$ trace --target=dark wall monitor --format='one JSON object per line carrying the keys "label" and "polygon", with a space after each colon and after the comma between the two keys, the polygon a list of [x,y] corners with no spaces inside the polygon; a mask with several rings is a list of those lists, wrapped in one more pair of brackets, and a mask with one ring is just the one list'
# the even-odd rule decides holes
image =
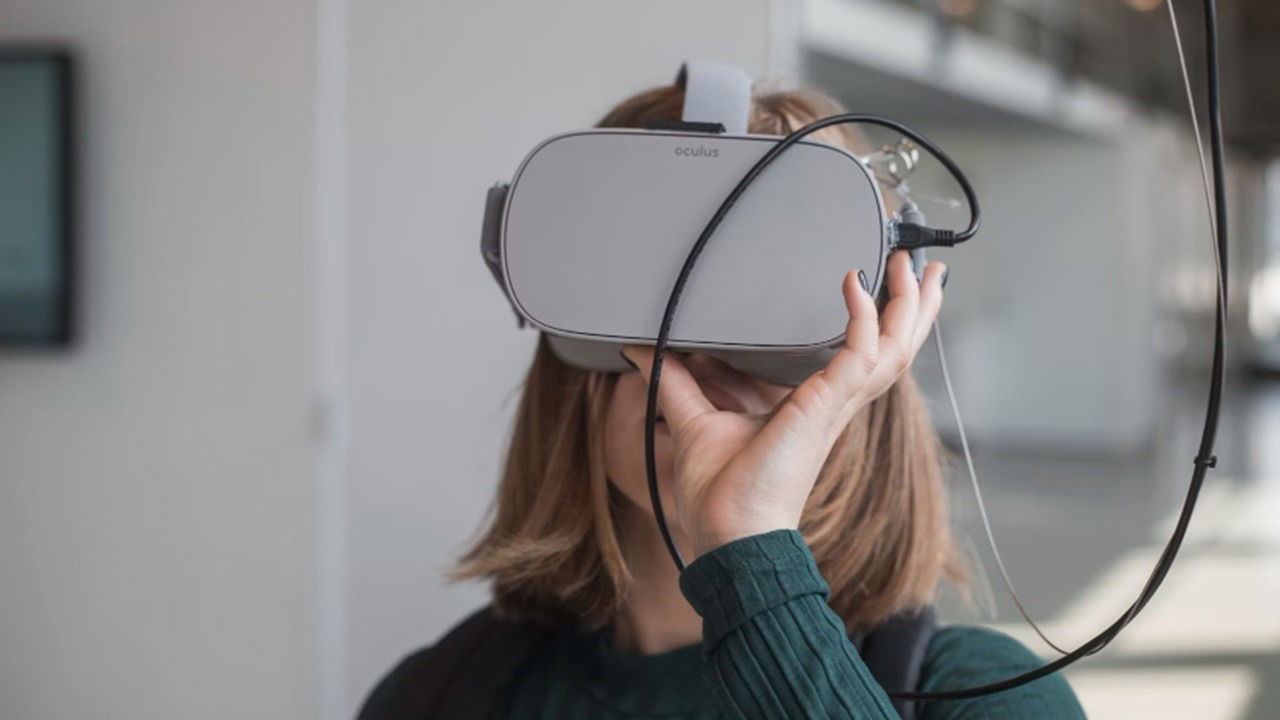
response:
{"label": "dark wall monitor", "polygon": [[55,49],[0,46],[0,345],[66,345],[72,339],[72,248],[73,240],[72,69],[69,54]]}

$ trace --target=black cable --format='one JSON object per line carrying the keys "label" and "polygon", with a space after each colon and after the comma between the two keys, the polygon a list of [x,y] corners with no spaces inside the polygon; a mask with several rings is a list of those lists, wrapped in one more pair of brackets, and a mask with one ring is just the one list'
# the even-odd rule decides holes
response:
{"label": "black cable", "polygon": [[[1226,321],[1227,255],[1228,235],[1219,85],[1218,48],[1215,0],[1204,0],[1208,83],[1207,87],[1215,204],[1218,297],[1215,304],[1215,328],[1210,387],[1202,435],[1188,490],[1176,526],[1139,596],[1119,619],[1075,650],[1036,669],[998,682],[970,688],[931,692],[892,692],[891,697],[909,700],[933,700],[969,698],[1007,690],[1038,680],[1106,647],[1146,606],[1166,577],[1183,542],[1207,471],[1216,465],[1214,452],[1224,377],[1224,356]],[[655,346],[647,399],[645,436],[646,466],[651,502],[662,537],[677,567],[683,571],[685,564],[670,535],[658,490],[654,442],[658,385],[675,310],[690,273],[708,239],[744,191],[778,155],[806,135],[832,125],[861,122],[895,129],[929,150],[957,179],[972,209],[969,227],[957,233],[922,228],[943,236],[943,244],[954,244],[972,238],[980,224],[980,213],[975,194],[961,171],[943,152],[919,134],[894,121],[869,115],[843,114],[815,121],[785,137],[753,166],[724,201],[696,241],[680,271],[667,304]],[[929,244],[926,232],[907,239],[921,242],[916,247]]]}
{"label": "black cable", "polygon": [[976,234],[981,222],[980,208],[975,191],[956,163],[933,143],[915,131],[895,121],[868,114],[846,113],[817,120],[791,133],[776,144],[753,165],[724,200],[695,242],[682,267],[669,297],[655,344],[647,397],[645,429],[646,470],[651,503],[662,538],[678,569],[683,571],[685,563],[670,533],[659,493],[655,459],[655,427],[657,412],[657,392],[671,327],[679,300],[691,272],[704,247],[729,211],[760,173],[786,150],[807,135],[827,127],[841,124],[862,123],[878,125],[895,130],[920,144],[943,164],[960,185],[970,207],[970,222],[964,231],[939,230],[908,223],[897,223],[894,247],[915,248],[937,244],[952,245],[969,239]]}
{"label": "black cable", "polygon": [[1215,303],[1215,328],[1210,386],[1202,435],[1188,491],[1176,525],[1152,573],[1139,596],[1123,616],[1102,632],[1071,653],[1032,671],[995,683],[966,689],[934,692],[891,692],[892,697],[914,700],[957,699],[979,696],[1017,687],[1048,675],[1104,648],[1144,609],[1166,577],[1182,544],[1207,472],[1217,461],[1213,453],[1219,419],[1224,377],[1224,352],[1225,346],[1228,230],[1224,173],[1224,153],[1221,121],[1216,13],[1215,0],[1204,0],[1207,65],[1207,88],[1215,204],[1216,244],[1215,272],[1219,291]]}

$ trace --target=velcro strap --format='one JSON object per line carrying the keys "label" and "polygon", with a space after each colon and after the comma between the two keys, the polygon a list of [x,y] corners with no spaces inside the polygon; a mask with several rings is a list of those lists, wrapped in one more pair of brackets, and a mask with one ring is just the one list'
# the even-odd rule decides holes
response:
{"label": "velcro strap", "polygon": [[689,122],[722,124],[728,134],[746,134],[750,110],[752,79],[743,69],[731,65],[706,61],[688,61],[682,65],[675,82],[686,91],[682,112],[682,120]]}

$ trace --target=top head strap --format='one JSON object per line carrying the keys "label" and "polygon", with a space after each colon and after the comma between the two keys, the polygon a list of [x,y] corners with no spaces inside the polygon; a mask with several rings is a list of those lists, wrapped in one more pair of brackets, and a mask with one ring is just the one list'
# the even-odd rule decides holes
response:
{"label": "top head strap", "polygon": [[683,64],[676,78],[676,85],[684,89],[685,95],[681,119],[686,122],[705,123],[720,123],[729,134],[746,134],[751,103],[752,79],[746,72],[736,66],[706,61],[690,61]]}

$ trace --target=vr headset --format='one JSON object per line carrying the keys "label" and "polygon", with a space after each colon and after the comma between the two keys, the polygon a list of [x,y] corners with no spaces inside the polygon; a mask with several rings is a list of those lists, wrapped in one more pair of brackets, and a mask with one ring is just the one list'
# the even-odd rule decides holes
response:
{"label": "vr headset", "polygon": [[[524,158],[510,183],[499,183],[488,191],[481,243],[482,256],[511,305],[520,327],[531,326],[546,334],[551,350],[566,363],[591,370],[616,372],[628,369],[618,353],[624,344],[653,344],[672,284],[697,234],[744,175],[782,138],[747,134],[752,79],[738,67],[693,61],[682,66],[675,82],[685,90],[681,121],[653,129],[590,129],[559,134],[542,141]],[[842,147],[804,139],[790,147],[746,191],[706,249],[668,336],[668,348],[711,355],[746,373],[780,384],[796,385],[824,366],[843,342],[848,316],[839,288],[848,269],[863,269],[874,296],[881,286],[896,218],[890,218],[876,176],[866,162]]]}

